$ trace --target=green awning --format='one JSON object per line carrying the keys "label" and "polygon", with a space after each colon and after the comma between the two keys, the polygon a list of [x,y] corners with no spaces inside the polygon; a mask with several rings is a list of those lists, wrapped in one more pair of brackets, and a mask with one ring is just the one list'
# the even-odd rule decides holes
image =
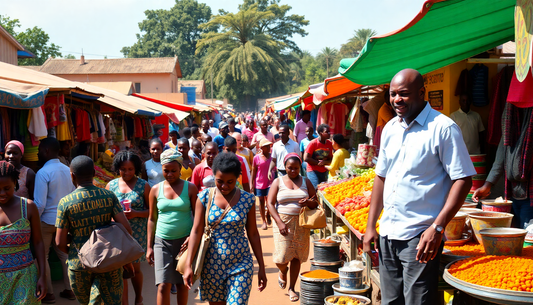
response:
{"label": "green awning", "polygon": [[433,0],[425,2],[423,8],[413,20],[400,30],[381,36],[371,37],[357,58],[343,59],[340,64],[339,73],[357,84],[366,85],[381,85],[389,82],[396,73],[405,68],[417,69],[420,73],[425,74],[438,69],[486,51],[494,47],[514,39],[514,11],[516,0]]}

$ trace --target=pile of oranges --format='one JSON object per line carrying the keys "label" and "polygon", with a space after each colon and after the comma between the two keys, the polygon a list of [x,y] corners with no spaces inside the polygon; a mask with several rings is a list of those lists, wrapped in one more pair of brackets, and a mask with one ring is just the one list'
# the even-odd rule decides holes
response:
{"label": "pile of oranges", "polygon": [[[356,230],[363,234],[366,232],[367,223],[368,221],[368,217],[369,207],[365,207],[360,209],[352,211],[346,212],[345,217],[352,227]],[[376,225],[376,226],[379,234],[379,219]],[[381,214],[380,217],[381,219]]]}
{"label": "pile of oranges", "polygon": [[533,258],[525,256],[483,256],[479,257],[474,257],[454,263],[449,269],[450,274],[461,280],[474,284],[493,288],[517,291],[533,292]]}
{"label": "pile of oranges", "polygon": [[360,176],[339,184],[328,187],[324,189],[325,198],[335,207],[342,201],[346,198],[352,198],[363,195],[363,192],[372,190],[373,182],[375,175],[374,170],[370,169],[365,173]]}
{"label": "pile of oranges", "polygon": [[445,245],[444,249],[450,250],[452,255],[461,256],[481,256],[485,255],[485,253],[483,245],[481,244],[471,242],[461,246],[451,246]]}

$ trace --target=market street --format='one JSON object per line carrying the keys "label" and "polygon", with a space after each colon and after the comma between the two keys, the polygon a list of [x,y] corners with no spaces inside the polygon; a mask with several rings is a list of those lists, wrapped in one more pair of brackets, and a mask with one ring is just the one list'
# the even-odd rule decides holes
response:
{"label": "market street", "polygon": [[[276,266],[272,261],[272,254],[274,250],[273,236],[271,227],[267,230],[260,230],[261,220],[257,212],[258,229],[261,236],[261,242],[263,250],[268,280],[267,288],[262,292],[257,291],[257,265],[255,262],[253,287],[251,292],[249,304],[254,305],[258,304],[265,305],[273,305],[296,304],[290,302],[286,289],[284,294],[279,287],[277,282],[278,270]],[[144,285],[143,289],[144,305],[149,305],[156,304],[156,298],[157,288],[154,284],[154,273],[153,268],[149,266],[145,261],[140,265],[144,275]],[[188,305],[197,304],[208,304],[200,301],[197,289],[199,282],[197,280],[194,291],[190,292]],[[73,305],[78,304],[77,301],[73,301],[57,297],[57,305]],[[135,294],[130,280],[129,282],[129,296],[130,304],[134,303]],[[63,289],[61,280],[53,283],[55,292]],[[309,261],[301,265],[301,271],[311,270]],[[171,296],[171,304],[176,304],[175,295]],[[310,249],[310,258],[312,258],[312,246]],[[299,280],[296,289],[299,293]]]}

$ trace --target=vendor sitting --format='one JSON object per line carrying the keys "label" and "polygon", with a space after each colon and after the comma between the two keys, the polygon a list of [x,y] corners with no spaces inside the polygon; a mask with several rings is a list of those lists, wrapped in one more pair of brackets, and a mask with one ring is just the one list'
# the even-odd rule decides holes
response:
{"label": "vendor sitting", "polygon": [[348,151],[344,146],[345,140],[343,134],[335,134],[333,137],[333,142],[332,144],[335,151],[331,164],[325,166],[328,171],[329,169],[329,176],[328,180],[333,180],[331,179],[338,174],[335,172],[345,165],[345,159],[350,157],[350,153]]}

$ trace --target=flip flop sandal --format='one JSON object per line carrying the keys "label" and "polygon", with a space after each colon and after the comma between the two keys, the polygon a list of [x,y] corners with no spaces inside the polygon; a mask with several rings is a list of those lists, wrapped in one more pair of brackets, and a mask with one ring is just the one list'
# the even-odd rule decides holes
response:
{"label": "flip flop sandal", "polygon": [[[299,300],[299,296],[298,295],[295,291],[291,290],[289,290],[289,298],[291,302],[295,302]],[[291,296],[291,291],[294,295]]]}
{"label": "flip flop sandal", "polygon": [[286,287],[287,282],[282,280],[278,272],[278,284],[281,289],[285,289]]}

